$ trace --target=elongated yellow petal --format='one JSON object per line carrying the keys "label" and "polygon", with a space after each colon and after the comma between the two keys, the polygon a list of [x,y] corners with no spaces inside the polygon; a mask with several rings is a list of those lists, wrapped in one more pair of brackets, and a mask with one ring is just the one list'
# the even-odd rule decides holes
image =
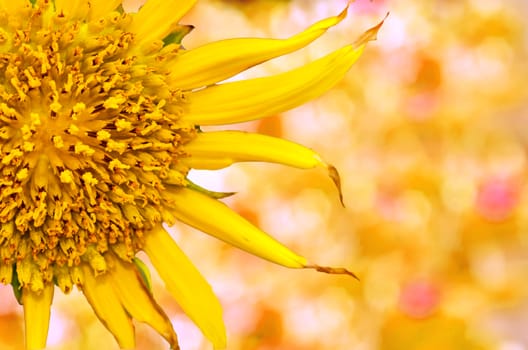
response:
{"label": "elongated yellow petal", "polygon": [[146,43],[157,40],[161,40],[171,32],[177,24],[180,19],[194,6],[197,0],[148,0],[139,10],[136,14],[133,14],[133,21],[129,27],[129,31],[136,34],[136,45],[140,46]]}
{"label": "elongated yellow petal", "polygon": [[260,118],[291,109],[317,97],[328,90],[336,83],[341,80],[343,76],[360,56],[364,46],[357,48],[346,46],[320,59],[294,70],[274,76],[221,84],[197,91],[191,94],[188,114],[183,116],[184,120],[201,125],[216,125],[241,122]]}
{"label": "elongated yellow petal", "polygon": [[214,42],[186,52],[174,59],[168,66],[171,71],[169,78],[173,87],[184,90],[212,84],[226,79],[251,67],[268,60],[297,50],[307,45],[325,33],[327,29],[337,24],[346,16],[347,8],[338,15],[319,21],[302,32],[286,40],[250,38],[231,39]]}
{"label": "elongated yellow petal", "polygon": [[121,303],[130,315],[139,321],[147,323],[151,326],[168,341],[172,349],[178,349],[178,340],[170,321],[166,314],[159,306],[143,282],[134,264],[125,262],[109,254],[105,256],[112,264],[113,269],[111,273],[110,280]]}
{"label": "elongated yellow petal", "polygon": [[82,291],[99,319],[114,336],[122,349],[133,349],[135,346],[134,328],[130,318],[122,305],[120,300],[109,280],[110,276],[107,272],[96,277],[90,267],[86,264],[82,264],[81,269],[83,273],[84,283],[82,286]]}
{"label": "elongated yellow petal", "polygon": [[240,216],[223,203],[204,194],[185,188],[175,190],[173,197],[176,217],[183,222],[230,244],[262,258],[286,267],[297,268],[303,268],[306,264],[306,259],[296,254]]}
{"label": "elongated yellow petal", "polygon": [[225,326],[223,322],[221,306],[211,287],[162,226],[158,226],[146,234],[144,249],[154,266],[165,283],[168,290],[184,311],[195,323],[216,348],[225,348],[226,342]]}
{"label": "elongated yellow petal", "polygon": [[118,8],[119,6],[122,2],[122,0],[92,0],[91,2],[90,15],[91,19],[96,19],[101,17]]}
{"label": "elongated yellow petal", "polygon": [[24,288],[22,295],[22,301],[24,309],[25,331],[26,350],[31,350],[44,349],[46,346],[49,324],[50,314],[50,309],[54,292],[54,285],[49,283],[44,285],[43,291],[38,292],[34,292],[29,288]]}
{"label": "elongated yellow petal", "polygon": [[306,102],[324,93],[339,81],[360,56],[367,42],[376,39],[376,35],[384,20],[368,30],[355,41],[353,45],[346,46],[302,67],[274,76],[222,84],[202,89],[189,94],[190,103],[187,112],[183,117],[185,121],[200,125],[219,125],[240,122],[257,119],[293,108]]}
{"label": "elongated yellow petal", "polygon": [[191,168],[213,170],[224,168],[236,162],[253,161],[272,162],[305,169],[321,166],[326,168],[330,177],[338,189],[340,201],[344,206],[339,174],[336,168],[324,162],[317,153],[307,147],[282,139],[260,134],[237,131],[217,131],[200,133],[189,143],[185,145],[185,151],[191,155],[187,158],[182,158],[181,163]]}
{"label": "elongated yellow petal", "polygon": [[273,162],[304,169],[308,169],[321,165],[325,165],[321,158],[313,150],[298,144],[282,139],[260,134],[237,131],[200,132],[191,142],[185,145],[185,149],[191,156],[183,160],[184,163],[192,168],[199,169],[219,169],[218,165],[227,166],[236,162],[253,161]]}

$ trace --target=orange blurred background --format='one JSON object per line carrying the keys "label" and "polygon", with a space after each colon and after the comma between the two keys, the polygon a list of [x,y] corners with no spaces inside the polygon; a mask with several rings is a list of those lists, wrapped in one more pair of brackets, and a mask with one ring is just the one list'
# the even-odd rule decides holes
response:
{"label": "orange blurred background", "polygon": [[[351,5],[348,18],[306,49],[264,64],[237,77],[246,78],[278,73],[301,65],[350,42],[390,12],[377,41],[370,44],[364,55],[341,83],[321,98],[282,115],[233,127],[288,138],[313,148],[341,171],[346,208],[341,207],[335,189],[323,170],[300,171],[275,165],[242,164],[217,172],[191,172],[193,180],[214,190],[239,192],[227,201],[233,208],[290,247],[318,264],[345,266],[360,276],[361,282],[347,277],[284,269],[248,255],[180,224],[173,229],[175,239],[208,279],[223,303],[228,333],[228,350],[261,350],[284,349],[315,350],[528,349],[528,197],[527,176],[528,114],[528,35],[523,16],[528,12],[527,1],[475,0],[359,0]],[[183,42],[188,49],[213,40],[239,36],[286,37],[323,18],[340,13],[347,0],[202,0],[184,21],[197,27]],[[96,319],[84,297],[76,291],[65,297],[56,292],[48,349],[118,349],[112,337]],[[212,348],[169,296],[154,273],[154,293],[170,315],[184,350],[203,350]],[[23,340],[21,310],[8,287],[0,288],[0,349],[21,349]],[[143,325],[137,323],[138,349],[166,349],[162,339]]]}

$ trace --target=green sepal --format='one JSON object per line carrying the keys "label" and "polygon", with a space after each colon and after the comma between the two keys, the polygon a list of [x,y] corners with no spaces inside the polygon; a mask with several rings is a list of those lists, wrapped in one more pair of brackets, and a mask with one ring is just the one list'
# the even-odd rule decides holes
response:
{"label": "green sepal", "polygon": [[195,191],[199,192],[208,196],[215,199],[220,199],[228,197],[233,195],[237,193],[235,192],[218,192],[209,190],[198,185],[194,183],[187,178],[186,180],[187,182],[186,187]]}
{"label": "green sepal", "polygon": [[136,257],[134,257],[133,262],[137,268],[142,279],[145,284],[145,285],[149,291],[150,292],[152,293],[152,281],[150,271],[147,266],[143,261]]}
{"label": "green sepal", "polygon": [[185,36],[191,32],[194,28],[194,26],[190,25],[177,25],[175,30],[168,35],[163,39],[164,46],[166,46],[170,44],[181,44],[181,42]]}
{"label": "green sepal", "polygon": [[14,295],[17,301],[20,305],[23,305],[22,298],[22,290],[21,286],[16,270],[16,264],[13,264],[11,285],[12,285]]}

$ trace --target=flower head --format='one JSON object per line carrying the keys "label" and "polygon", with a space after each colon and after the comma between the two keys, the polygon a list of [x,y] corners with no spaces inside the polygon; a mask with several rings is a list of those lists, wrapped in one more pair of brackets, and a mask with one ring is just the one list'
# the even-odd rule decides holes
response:
{"label": "flower head", "polygon": [[11,285],[24,308],[27,349],[45,348],[51,304],[55,285],[67,294],[75,284],[81,289],[97,315],[123,348],[134,348],[133,318],[148,323],[167,340],[174,349],[178,347],[177,337],[168,318],[150,293],[148,271],[135,255],[140,251],[146,252],[168,289],[185,312],[217,347],[225,347],[225,333],[220,305],[208,284],[163,228],[162,223],[173,224],[179,220],[262,258],[292,268],[314,268],[322,272],[351,273],[346,270],[313,265],[243,219],[218,200],[222,195],[202,188],[186,179],[189,169],[217,169],[242,161],[276,162],[301,168],[324,167],[338,184],[338,173],[310,149],[281,139],[237,131],[202,132],[199,126],[228,124],[260,118],[295,107],[323,93],[341,78],[360,55],[366,43],[374,37],[379,25],[370,30],[354,44],[342,48],[306,66],[275,76],[229,83],[216,84],[261,62],[296,50],[308,44],[344,18],[346,11],[321,21],[289,39],[234,39],[212,43],[186,52],[179,43],[192,27],[177,24],[195,2],[150,0],[136,13],[128,14],[121,10],[121,0],[44,0],[15,2],[2,0],[0,4],[0,159],[0,281]]}

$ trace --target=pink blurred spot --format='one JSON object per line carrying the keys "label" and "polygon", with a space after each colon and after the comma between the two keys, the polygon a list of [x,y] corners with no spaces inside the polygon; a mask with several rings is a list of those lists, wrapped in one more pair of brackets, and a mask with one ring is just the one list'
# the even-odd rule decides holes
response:
{"label": "pink blurred spot", "polygon": [[476,211],[485,218],[492,221],[500,221],[506,219],[512,213],[518,202],[518,195],[519,189],[517,184],[512,181],[494,178],[487,181],[481,185],[476,201]]}
{"label": "pink blurred spot", "polygon": [[357,0],[352,3],[353,4],[353,8],[359,12],[364,13],[378,13],[385,3],[385,0]]}
{"label": "pink blurred spot", "polygon": [[399,199],[397,195],[389,192],[385,192],[379,191],[376,202],[376,207],[379,215],[385,220],[392,222],[399,222],[403,220],[404,214],[400,204]]}
{"label": "pink blurred spot", "polygon": [[386,10],[386,6],[384,6],[386,0],[357,0],[352,3],[351,10],[361,14],[378,14]]}
{"label": "pink blurred spot", "polygon": [[431,282],[427,281],[416,281],[408,283],[404,286],[401,292],[399,304],[401,310],[407,315],[414,318],[424,318],[433,314],[440,301],[440,292],[438,287]]}
{"label": "pink blurred spot", "polygon": [[436,110],[438,103],[436,94],[432,92],[425,92],[414,95],[408,98],[406,107],[407,113],[410,119],[417,121],[423,121],[431,117]]}

